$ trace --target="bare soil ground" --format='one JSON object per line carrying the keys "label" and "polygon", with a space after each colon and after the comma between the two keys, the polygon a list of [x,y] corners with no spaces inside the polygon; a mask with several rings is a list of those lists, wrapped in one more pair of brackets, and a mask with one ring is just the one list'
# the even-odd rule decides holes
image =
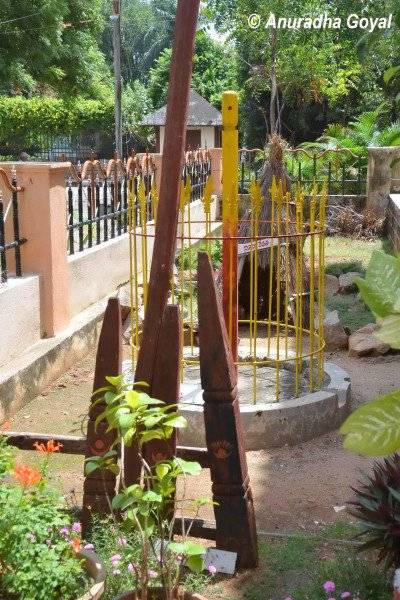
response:
{"label": "bare soil ground", "polygon": [[[355,484],[361,470],[368,467],[370,460],[350,453],[343,449],[341,437],[336,431],[297,446],[264,451],[248,452],[247,457],[255,503],[259,529],[266,531],[286,531],[302,529],[313,530],[324,524],[349,519],[342,508],[351,495],[350,486]],[[85,430],[85,420],[92,387],[94,363],[94,353],[78,363],[60,378],[47,390],[33,400],[13,418],[12,429],[22,431],[34,431],[50,433],[79,433]],[[349,358],[345,352],[338,352],[327,356],[327,360],[335,362],[351,374],[353,407],[368,401],[379,395],[400,387],[400,355],[390,355],[385,357],[356,359]],[[54,457],[54,477],[67,494],[73,490],[78,502],[81,497],[83,461],[81,457],[61,455]],[[193,482],[193,497],[201,489],[203,495],[210,491],[209,472],[205,470],[198,481]],[[35,460],[33,453],[30,459]]]}

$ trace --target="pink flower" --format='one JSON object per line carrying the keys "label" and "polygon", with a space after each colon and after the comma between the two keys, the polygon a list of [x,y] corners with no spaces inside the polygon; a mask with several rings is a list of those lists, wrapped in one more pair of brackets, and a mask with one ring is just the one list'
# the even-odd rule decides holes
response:
{"label": "pink flower", "polygon": [[293,600],[292,597],[287,597],[283,600]]}
{"label": "pink flower", "polygon": [[81,523],[79,522],[74,522],[72,526],[72,531],[76,533],[80,533],[81,531]]}
{"label": "pink flower", "polygon": [[335,587],[336,587],[334,582],[327,580],[323,585],[325,592],[330,593],[335,591]]}
{"label": "pink flower", "polygon": [[127,544],[127,540],[125,538],[121,537],[119,539],[118,537],[117,544],[120,546],[126,546]]}
{"label": "pink flower", "polygon": [[66,526],[62,528],[59,531],[60,535],[67,536],[69,533],[69,528]]}
{"label": "pink flower", "polygon": [[119,562],[122,558],[123,557],[119,554],[116,554],[111,557],[111,562],[114,564]]}
{"label": "pink flower", "polygon": [[342,593],[340,597],[341,599],[345,599],[350,598],[351,594],[350,592],[346,591]]}
{"label": "pink flower", "polygon": [[156,571],[149,569],[148,571],[148,575],[150,578],[154,578],[158,576],[158,573]]}
{"label": "pink flower", "polygon": [[90,543],[89,543],[85,545],[84,548],[84,549],[89,550],[94,550],[94,545]]}
{"label": "pink flower", "polygon": [[131,573],[135,571],[135,568],[133,564],[131,563],[129,563],[127,567],[128,571]]}
{"label": "pink flower", "polygon": [[215,566],[211,564],[208,567],[208,571],[212,576],[216,574],[217,570]]}

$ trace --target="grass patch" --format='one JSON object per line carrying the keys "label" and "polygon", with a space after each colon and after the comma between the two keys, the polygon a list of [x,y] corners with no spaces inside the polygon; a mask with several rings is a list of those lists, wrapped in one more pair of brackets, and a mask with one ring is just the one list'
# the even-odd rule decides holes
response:
{"label": "grass patch", "polygon": [[324,596],[323,584],[328,580],[332,581],[336,584],[337,596],[344,592],[350,592],[353,597],[361,598],[359,600],[390,600],[391,596],[390,584],[383,572],[369,562],[360,557],[352,556],[347,557],[342,556],[333,560],[321,562],[312,575],[311,580],[308,584],[295,588],[290,592],[294,600],[321,600]]}
{"label": "grass patch", "polygon": [[[345,523],[336,523],[326,527],[319,535],[305,533],[286,540],[276,540],[260,543],[260,566],[256,571],[238,576],[234,579],[216,581],[214,585],[208,585],[204,594],[212,600],[283,600],[289,597],[293,600],[322,600],[327,597],[322,585],[328,580],[335,582],[337,593],[332,595],[336,598],[343,592],[348,591],[361,600],[391,600],[390,578],[368,558],[358,555],[352,547],[328,544],[327,539],[352,539],[356,531],[356,526]],[[221,587],[225,589],[225,594],[221,593]],[[328,550],[329,558],[325,559]]]}
{"label": "grass patch", "polygon": [[351,332],[353,332],[367,324],[375,322],[375,318],[369,309],[365,304],[361,298],[352,294],[350,295],[340,295],[328,296],[326,300],[326,308],[332,311],[337,310],[342,325],[349,328]]}
{"label": "grass patch", "polygon": [[[384,239],[369,240],[339,236],[328,236],[325,240],[325,271],[336,276],[348,272],[355,271],[364,274],[370,260],[372,253],[376,250],[388,251],[388,241]],[[307,238],[304,247],[304,252],[306,257],[310,257],[310,238]]]}

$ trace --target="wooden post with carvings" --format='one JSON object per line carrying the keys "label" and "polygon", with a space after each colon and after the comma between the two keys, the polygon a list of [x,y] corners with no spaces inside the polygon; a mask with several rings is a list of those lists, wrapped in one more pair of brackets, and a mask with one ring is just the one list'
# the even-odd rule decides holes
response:
{"label": "wooden post with carvings", "polygon": [[[180,365],[182,349],[181,345],[182,335],[182,324],[180,316],[180,311],[178,305],[168,305],[165,310],[158,344],[156,361],[153,380],[152,391],[152,395],[156,398],[161,400],[168,405],[177,405],[179,401],[180,387]],[[176,455],[177,437],[177,430],[174,430],[173,436],[168,440],[154,440],[146,444],[145,449],[145,456],[148,463],[152,465],[157,462],[171,458]]]}
{"label": "wooden post with carvings", "polygon": [[[118,298],[110,298],[105,313],[97,351],[93,392],[106,385],[106,376],[119,376],[122,371],[122,335],[121,312]],[[109,502],[115,494],[116,478],[110,471],[98,470],[85,477],[84,484],[82,522],[84,529],[88,527],[90,520],[91,512],[109,513]],[[104,410],[105,404],[100,403],[93,407],[93,402],[97,399],[95,393],[92,397],[92,403],[89,409],[89,418],[87,436],[87,445],[85,458],[98,455],[102,455],[106,453],[115,439],[115,431],[106,433],[107,425],[102,421],[95,430],[95,421],[98,415]]]}
{"label": "wooden post with carvings", "polygon": [[213,269],[208,254],[201,251],[198,255],[198,301],[200,360],[201,379],[203,391],[206,440],[209,455],[213,497],[218,504],[215,508],[217,548],[238,552],[238,568],[254,568],[258,561],[256,528],[252,494],[250,486],[239,405],[236,368],[233,360],[222,309],[215,286]]}

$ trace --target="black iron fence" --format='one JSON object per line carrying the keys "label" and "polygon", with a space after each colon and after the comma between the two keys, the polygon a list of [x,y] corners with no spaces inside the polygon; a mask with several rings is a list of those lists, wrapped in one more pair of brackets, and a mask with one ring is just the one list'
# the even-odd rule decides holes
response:
{"label": "black iron fence", "polygon": [[203,199],[204,193],[204,188],[207,181],[211,174],[211,159],[208,151],[199,150],[195,152],[190,151],[186,153],[185,164],[183,170],[183,178],[185,182],[190,178],[191,184],[191,201]]}
{"label": "black iron fence", "polygon": [[[70,255],[98,245],[128,232],[129,224],[129,198],[132,203],[132,226],[140,226],[154,220],[158,199],[155,161],[150,153],[142,156],[133,155],[127,160],[113,159],[108,161],[88,160],[83,164],[79,162],[71,170],[67,178],[68,249]],[[188,152],[182,174],[185,185],[190,178],[191,188],[190,202],[202,198],[206,182],[211,172],[209,152]]]}
{"label": "black iron fence", "polygon": [[[319,186],[326,184],[328,195],[344,195],[365,196],[367,179],[367,161],[365,156],[359,156],[347,149],[329,149],[319,152],[311,151],[301,148],[296,149],[286,149],[284,153],[284,163],[291,179],[294,184],[298,184],[307,191],[311,191],[315,182]],[[239,151],[240,174],[239,179],[239,193],[248,193],[251,180],[254,178],[259,179],[266,155],[263,149],[248,149],[244,148]]]}
{"label": "black iron fence", "polygon": [[[20,237],[19,214],[18,202],[19,200],[18,195],[22,190],[17,184],[15,170],[12,174],[12,179],[10,183],[6,172],[0,168],[0,179],[7,194],[11,193],[11,198],[9,202],[5,202],[3,192],[0,188],[0,283],[6,283],[10,273],[18,277],[22,277],[21,246],[27,240]],[[14,257],[13,261],[8,261],[9,251],[14,252]]]}

